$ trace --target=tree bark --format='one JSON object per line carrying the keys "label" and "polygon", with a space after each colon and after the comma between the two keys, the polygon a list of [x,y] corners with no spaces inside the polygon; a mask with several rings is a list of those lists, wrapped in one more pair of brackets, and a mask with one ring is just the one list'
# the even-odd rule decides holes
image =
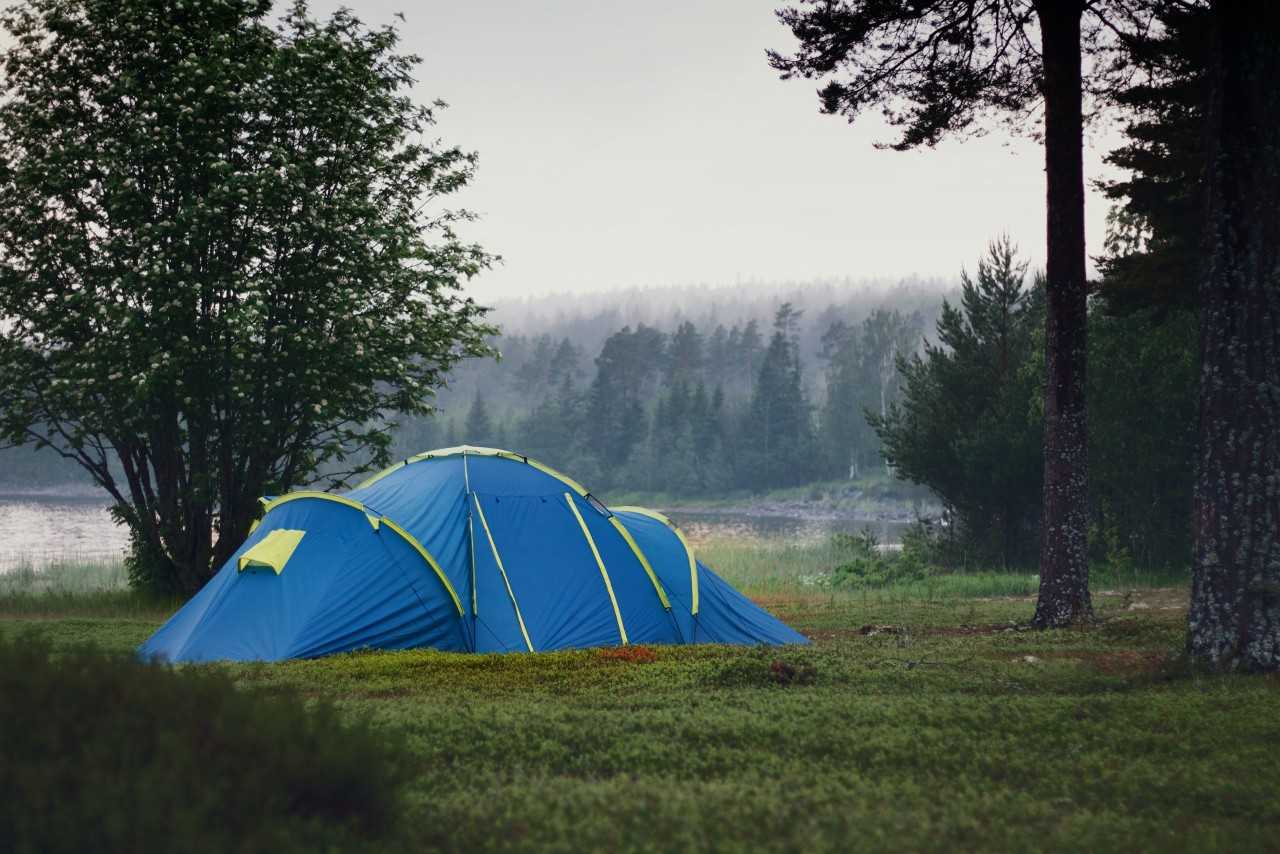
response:
{"label": "tree bark", "polygon": [[1043,518],[1042,522],[1039,595],[1033,625],[1056,628],[1092,618],[1087,559],[1087,427],[1085,395],[1087,296],[1084,220],[1082,83],[1081,64],[1081,3],[1064,0],[1036,0],[1044,67],[1045,151],[1047,190],[1047,292]]}
{"label": "tree bark", "polygon": [[1212,97],[1208,114],[1209,209],[1207,242],[1208,268],[1200,284],[1201,313],[1200,442],[1194,498],[1193,573],[1187,647],[1193,661],[1216,670],[1280,670],[1280,117],[1280,6],[1217,1],[1213,5]]}

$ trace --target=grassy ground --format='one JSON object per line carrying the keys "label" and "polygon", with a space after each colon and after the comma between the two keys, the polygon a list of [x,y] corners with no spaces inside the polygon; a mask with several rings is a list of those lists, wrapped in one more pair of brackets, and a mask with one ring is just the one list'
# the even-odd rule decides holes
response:
{"label": "grassy ground", "polygon": [[[1095,587],[1100,622],[1089,629],[1038,633],[1018,628],[1032,611],[1033,578],[995,575],[939,580],[931,586],[845,593],[821,588],[811,580],[824,569],[821,547],[773,551],[768,546],[706,543],[704,558],[815,641],[809,648],[757,649],[714,647],[654,648],[652,655],[603,650],[537,655],[471,656],[428,652],[360,653],[278,665],[236,665],[230,670],[244,686],[294,689],[406,733],[418,775],[410,788],[403,846],[484,849],[615,850],[914,850],[927,849],[1274,850],[1280,833],[1280,679],[1190,676],[1178,665],[1186,612],[1184,587],[1145,587],[1156,579],[1106,579]],[[97,592],[0,590],[0,632],[37,631],[62,644],[89,640],[127,653],[158,625],[173,603],[151,603],[103,584]]]}

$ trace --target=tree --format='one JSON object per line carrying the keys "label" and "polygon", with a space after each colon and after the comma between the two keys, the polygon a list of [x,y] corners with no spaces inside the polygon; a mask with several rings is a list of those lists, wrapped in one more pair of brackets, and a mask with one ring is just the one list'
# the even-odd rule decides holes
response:
{"label": "tree", "polygon": [[789,334],[800,314],[785,302],[777,311],[774,333],[764,354],[751,398],[742,437],[746,450],[741,461],[746,483],[753,488],[768,488],[793,485],[805,482],[815,471],[816,444],[808,402],[804,391],[797,343]]}
{"label": "tree", "polygon": [[387,463],[387,417],[430,413],[433,389],[459,357],[487,353],[482,310],[458,291],[462,282],[490,264],[488,254],[457,239],[452,226],[467,215],[427,204],[468,183],[475,155],[430,141],[436,111],[407,97],[416,58],[398,53],[395,29],[367,29],[346,10],[318,23],[300,3],[287,10],[274,29],[269,0],[186,3],[168,0],[30,0],[0,17],[13,43],[5,55],[0,112],[0,428],[7,441],[51,446],[83,467],[109,495],[134,538],[133,580],[165,589],[194,592],[243,540],[263,495],[307,483],[322,466],[356,470]]}
{"label": "tree", "polygon": [[945,302],[937,324],[938,342],[926,342],[923,354],[897,360],[903,383],[902,402],[890,405],[885,415],[870,412],[868,418],[883,443],[885,457],[901,477],[927,486],[941,498],[956,519],[962,538],[982,556],[1010,567],[1028,557],[1027,543],[1034,547],[1038,519],[1036,497],[1041,492],[1041,469],[1037,464],[1043,428],[1036,414],[1041,400],[1040,378],[1028,368],[1044,312],[1042,290],[1025,286],[1026,263],[1019,263],[1008,238],[995,241],[978,265],[976,278],[963,273],[960,308]]}
{"label": "tree", "polygon": [[587,431],[589,447],[606,470],[613,470],[627,462],[633,449],[647,437],[647,422],[641,400],[651,385],[655,385],[665,355],[665,336],[654,329],[640,324],[634,331],[628,326],[611,335],[604,343],[600,354],[596,359],[597,373],[590,390]]}
{"label": "tree", "polygon": [[[1141,29],[1137,14],[1151,3],[1072,0],[929,0],[913,4],[880,0],[805,0],[776,14],[801,43],[795,57],[769,52],[771,64],[786,77],[833,78],[819,93],[823,111],[853,118],[878,104],[890,125],[903,129],[894,149],[933,146],[947,134],[968,131],[981,116],[992,113],[1023,120],[1032,104],[1042,104],[1047,190],[1046,390],[1040,592],[1033,623],[1044,628],[1092,618],[1087,559],[1087,435],[1085,374],[1087,301],[1082,144],[1085,81],[1081,55],[1101,56],[1123,23]],[[1125,70],[1115,64],[1094,67],[1097,91]]]}
{"label": "tree", "polygon": [[496,434],[494,423],[489,413],[482,395],[477,391],[466,417],[465,427],[466,443],[476,445],[487,446],[495,442]]}
{"label": "tree", "polygon": [[900,382],[897,363],[914,349],[918,341],[919,317],[904,318],[900,311],[880,308],[874,311],[857,327],[851,328],[841,320],[832,323],[823,337],[822,351],[828,362],[826,371],[827,395],[822,411],[822,436],[833,471],[843,477],[855,477],[865,467],[882,463],[880,440],[865,416],[868,411],[884,416],[889,403],[896,399]]}
{"label": "tree", "polygon": [[1273,4],[1242,4],[1218,0],[1211,5],[1211,98],[1208,116],[1208,265],[1200,286],[1200,358],[1199,443],[1193,517],[1193,577],[1188,623],[1188,650],[1193,659],[1214,669],[1280,670],[1280,461],[1280,239],[1280,122],[1280,86],[1280,8]]}
{"label": "tree", "polygon": [[1171,312],[1195,309],[1200,276],[1205,203],[1205,126],[1208,13],[1205,7],[1168,5],[1161,8],[1158,35],[1134,44],[1144,65],[1154,69],[1151,75],[1116,93],[1116,101],[1130,117],[1123,127],[1125,142],[1105,157],[1108,164],[1126,171],[1125,177],[1098,184],[1114,204],[1108,215],[1107,256],[1098,261],[1103,277],[1099,290],[1106,312],[1117,315],[1151,309],[1158,321]]}
{"label": "tree", "polygon": [[691,321],[683,321],[672,335],[666,351],[667,379],[669,383],[678,380],[692,381],[701,375],[704,365],[704,346],[703,337]]}
{"label": "tree", "polygon": [[1114,204],[1108,216],[1107,255],[1097,261],[1103,275],[1090,314],[1089,352],[1090,488],[1093,513],[1107,556],[1114,556],[1118,547],[1143,566],[1183,564],[1191,548],[1191,513],[1195,458],[1198,360],[1197,292],[1203,255],[1205,125],[1208,12],[1206,7],[1168,4],[1159,9],[1160,28],[1133,48],[1152,74],[1117,93],[1116,102],[1125,109],[1124,142],[1107,156],[1107,162],[1126,171],[1124,177],[1099,184]]}

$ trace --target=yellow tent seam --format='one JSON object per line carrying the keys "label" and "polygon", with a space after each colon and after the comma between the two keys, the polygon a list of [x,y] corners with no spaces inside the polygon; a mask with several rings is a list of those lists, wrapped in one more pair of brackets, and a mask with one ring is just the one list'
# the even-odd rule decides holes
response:
{"label": "yellow tent seam", "polygon": [[264,514],[279,506],[296,500],[309,499],[331,501],[361,511],[374,529],[378,530],[379,524],[385,524],[407,542],[426,561],[450,595],[460,616],[465,613],[458,596],[452,585],[434,557],[409,533],[388,517],[371,514],[362,503],[346,497],[318,491],[296,491],[276,498],[265,503]]}
{"label": "yellow tent seam", "polygon": [[264,514],[283,504],[302,499],[316,499],[336,502],[359,510],[364,511],[364,505],[357,501],[346,497],[318,491],[303,490],[285,494],[264,502]]}
{"label": "yellow tent seam", "polygon": [[663,514],[646,508],[635,506],[623,506],[610,509],[614,512],[627,512],[639,514],[656,520],[668,526],[677,537],[685,550],[689,562],[691,585],[691,614],[696,615],[699,610],[699,588],[696,561],[693,551],[681,530],[667,517]]}
{"label": "yellow tent seam", "polygon": [[582,516],[573,501],[571,494],[565,492],[564,497],[568,505],[579,524],[597,564],[605,585],[616,619],[622,645],[628,645],[628,639],[616,597],[607,570],[596,545]]}
{"label": "yellow tent seam", "polygon": [[534,649],[530,639],[515,596],[489,527],[481,505],[477,497],[473,495],[473,500],[484,529],[494,557],[505,584],[515,612],[524,640],[529,651],[533,653]]}
{"label": "yellow tent seam", "polygon": [[460,455],[483,456],[502,458],[524,463],[559,480],[580,495],[584,496],[588,494],[586,488],[566,475],[551,467],[536,460],[509,450],[477,446],[461,445],[427,451],[417,454],[374,475],[359,484],[355,489],[362,489],[372,485],[406,465],[431,459],[437,459]]}
{"label": "yellow tent seam", "polygon": [[444,586],[449,594],[460,617],[465,613],[458,596],[452,585],[436,560],[425,548],[421,543],[404,529],[386,516],[381,516],[381,522],[405,540],[428,564]]}
{"label": "yellow tent seam", "polygon": [[665,610],[671,610],[670,603],[646,556],[625,526],[616,516],[610,516],[609,520],[619,532],[639,561],[652,584]]}

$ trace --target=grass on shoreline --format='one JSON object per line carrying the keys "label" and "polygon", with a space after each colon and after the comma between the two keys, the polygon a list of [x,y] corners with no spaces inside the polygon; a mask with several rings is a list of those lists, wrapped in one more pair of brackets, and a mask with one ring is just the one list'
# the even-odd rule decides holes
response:
{"label": "grass on shoreline", "polygon": [[[654,647],[652,657],[628,658],[608,649],[529,655],[460,655],[425,651],[356,653],[280,664],[223,665],[242,687],[259,690],[291,689],[404,735],[414,773],[397,847],[493,850],[1105,850],[1270,850],[1280,832],[1280,767],[1274,760],[1280,737],[1280,681],[1274,677],[1206,677],[1188,673],[1179,661],[1185,627],[1185,583],[1157,588],[1095,579],[1096,625],[1071,631],[1025,632],[1034,585],[1027,576],[967,576],[928,588],[898,587],[852,592],[821,589],[805,582],[826,560],[816,546],[774,553],[767,546],[710,542],[699,549],[706,562],[813,640],[812,646],[782,648]],[[86,594],[0,594],[0,633],[38,632],[60,646],[89,641],[127,655],[161,622],[171,604],[115,614],[91,603],[118,590]]]}

